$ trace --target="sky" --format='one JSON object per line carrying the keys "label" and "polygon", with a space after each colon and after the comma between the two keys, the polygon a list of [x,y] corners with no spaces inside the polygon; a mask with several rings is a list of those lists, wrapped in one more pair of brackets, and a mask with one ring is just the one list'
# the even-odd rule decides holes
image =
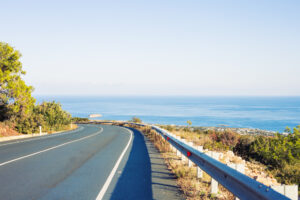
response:
{"label": "sky", "polygon": [[0,0],[1,12],[0,41],[9,43],[22,53],[23,68],[27,73],[24,77],[27,84],[34,86],[34,95],[182,95],[200,96],[205,95],[223,95],[296,96],[300,95],[300,0],[279,0],[205,0],[153,0],[149,1],[137,0],[92,1],[60,0]]}

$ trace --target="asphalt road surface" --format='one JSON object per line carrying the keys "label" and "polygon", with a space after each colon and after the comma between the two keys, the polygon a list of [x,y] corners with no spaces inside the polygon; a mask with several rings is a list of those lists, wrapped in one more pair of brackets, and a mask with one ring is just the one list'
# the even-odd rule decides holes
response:
{"label": "asphalt road surface", "polygon": [[85,200],[94,199],[174,199],[183,199],[182,195],[176,185],[174,177],[166,168],[160,155],[146,139],[138,131],[115,126],[95,125],[80,125],[78,129],[63,133],[40,137],[0,143],[0,199],[12,200],[43,199],[81,199]]}

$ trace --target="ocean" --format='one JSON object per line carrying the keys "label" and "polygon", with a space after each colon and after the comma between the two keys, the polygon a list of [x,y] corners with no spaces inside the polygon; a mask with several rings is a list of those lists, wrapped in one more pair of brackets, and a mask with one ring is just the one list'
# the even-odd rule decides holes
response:
{"label": "ocean", "polygon": [[139,118],[143,121],[149,123],[164,124],[187,125],[187,120],[191,121],[193,126],[217,126],[226,125],[230,127],[245,128],[256,128],[264,130],[276,131],[283,132],[286,126],[292,128],[300,124],[300,97],[172,97],[132,97],[84,96],[35,96],[38,103],[45,101],[53,101],[60,102],[63,108],[76,117],[87,117],[91,114],[101,114],[103,117],[95,119],[112,120],[129,120],[134,116]]}

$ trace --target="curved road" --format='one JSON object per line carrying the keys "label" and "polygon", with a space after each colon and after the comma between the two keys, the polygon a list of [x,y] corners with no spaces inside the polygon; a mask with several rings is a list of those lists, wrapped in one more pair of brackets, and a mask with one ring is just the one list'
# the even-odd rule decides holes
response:
{"label": "curved road", "polygon": [[[86,200],[91,199],[154,199],[153,188],[153,171],[151,167],[153,164],[150,158],[143,136],[137,131],[115,126],[95,125],[80,125],[78,129],[73,131],[30,139],[19,140],[0,143],[0,199],[15,199],[82,199]],[[166,191],[166,194],[155,194],[164,199],[174,198],[182,199],[178,192],[178,188],[173,184],[159,184],[162,189],[157,192]],[[175,178],[170,176],[166,172],[156,172],[159,173],[165,173],[166,180]]]}

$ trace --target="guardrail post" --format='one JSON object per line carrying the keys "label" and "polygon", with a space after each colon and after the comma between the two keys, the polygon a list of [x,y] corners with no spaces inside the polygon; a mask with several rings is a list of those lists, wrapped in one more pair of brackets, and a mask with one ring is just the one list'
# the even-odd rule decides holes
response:
{"label": "guardrail post", "polygon": [[[185,155],[183,154],[181,154],[181,158],[183,163],[185,163],[187,159]],[[182,142],[186,143],[186,140],[184,139],[182,139]]]}
{"label": "guardrail post", "polygon": [[178,150],[176,150],[176,153],[178,157],[181,157],[181,152]]}
{"label": "guardrail post", "polygon": [[217,194],[218,192],[218,182],[214,179],[212,177],[211,184],[211,194]]}
{"label": "guardrail post", "polygon": [[173,152],[177,152],[177,150],[171,143],[170,145]]}
{"label": "guardrail post", "polygon": [[292,200],[298,200],[298,185],[282,185],[278,186],[271,186],[271,188],[280,193],[286,196]]}
{"label": "guardrail post", "polygon": [[[192,167],[193,166],[193,162],[189,159],[188,160],[188,167]],[[192,148],[193,146],[193,142],[188,142],[188,143]]]}
{"label": "guardrail post", "polygon": [[[198,179],[203,178],[203,172],[199,166],[197,166],[197,178],[200,178]],[[197,149],[199,152],[203,152],[203,146],[198,146]]]}
{"label": "guardrail post", "polygon": [[236,164],[236,170],[240,172],[241,173],[245,174],[245,164]]}
{"label": "guardrail post", "polygon": [[[235,164],[235,169],[241,173],[245,174],[245,164]],[[234,199],[239,200],[239,198],[237,197]]]}
{"label": "guardrail post", "polygon": [[[181,157],[181,152],[180,151],[176,149],[176,155],[179,157]],[[175,136],[176,139],[180,140],[180,137],[179,136]]]}
{"label": "guardrail post", "polygon": [[[215,179],[211,178],[211,194],[217,194],[218,192],[218,183]],[[208,151],[207,154],[208,155],[217,160],[219,160],[219,153],[215,152]]]}
{"label": "guardrail post", "polygon": [[40,133],[39,133],[41,136],[42,132],[42,126],[39,126]]}

